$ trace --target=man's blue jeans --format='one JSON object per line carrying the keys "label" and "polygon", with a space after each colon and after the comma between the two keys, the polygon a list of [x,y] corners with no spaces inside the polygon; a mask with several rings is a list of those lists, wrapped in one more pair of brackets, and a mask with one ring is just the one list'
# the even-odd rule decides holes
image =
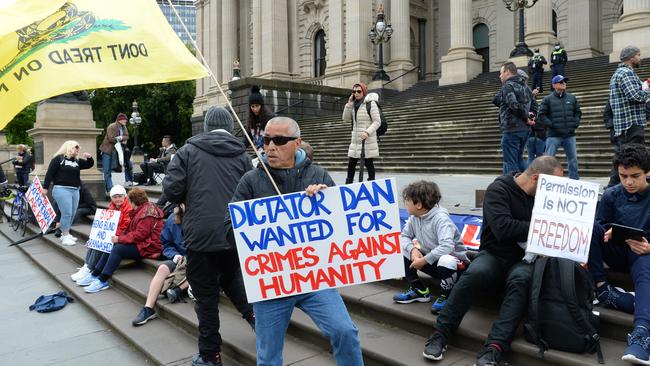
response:
{"label": "man's blue jeans", "polygon": [[579,180],[578,167],[578,163],[576,145],[576,137],[574,136],[561,138],[559,137],[547,137],[546,144],[545,155],[555,156],[556,153],[559,147],[562,146],[567,157],[568,163],[569,178]]}
{"label": "man's blue jeans", "polygon": [[611,270],[630,273],[634,284],[635,298],[634,326],[643,326],[650,329],[650,254],[644,255],[638,255],[631,250],[629,246],[623,245],[605,243],[603,239],[605,230],[597,223],[595,223],[592,236],[588,261],[588,267],[595,284],[606,281],[606,275],[603,263],[607,264]]}
{"label": "man's blue jeans", "polygon": [[504,161],[503,164],[503,175],[511,174],[513,172],[523,172],[525,169],[525,164],[522,156],[528,139],[529,131],[525,130],[526,131],[504,132],[501,141]]}
{"label": "man's blue jeans", "polygon": [[102,167],[105,184],[107,194],[111,190],[113,186],[112,179],[112,168],[111,170],[112,164],[112,159],[111,154],[108,154],[103,152],[101,153],[102,157],[102,163],[103,167]]}
{"label": "man's blue jeans", "polygon": [[364,365],[358,335],[358,330],[352,321],[338,291],[333,289],[319,291],[283,298],[252,303],[256,319],[256,334],[257,366],[283,366],[282,354],[285,336],[294,307],[298,307],[310,317],[326,337],[330,339],[337,365],[342,366],[351,366]]}
{"label": "man's blue jeans", "polygon": [[545,151],[545,141],[533,135],[528,138],[527,146],[528,156],[527,165],[530,165],[535,158],[543,155]]}

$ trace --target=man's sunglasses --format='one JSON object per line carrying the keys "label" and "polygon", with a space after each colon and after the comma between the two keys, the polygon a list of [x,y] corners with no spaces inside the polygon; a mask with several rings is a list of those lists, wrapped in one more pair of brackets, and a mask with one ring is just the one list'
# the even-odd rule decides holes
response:
{"label": "man's sunglasses", "polygon": [[286,144],[291,141],[298,139],[298,137],[284,136],[273,136],[275,137],[264,136],[264,145],[269,145],[271,141],[277,146],[281,146]]}

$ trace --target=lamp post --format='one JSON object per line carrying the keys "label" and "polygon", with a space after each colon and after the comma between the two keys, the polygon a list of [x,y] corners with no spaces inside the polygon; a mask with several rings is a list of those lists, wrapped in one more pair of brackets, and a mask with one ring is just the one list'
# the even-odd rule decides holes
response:
{"label": "lamp post", "polygon": [[138,143],[138,133],[139,127],[142,122],[142,119],[138,111],[138,106],[137,101],[134,101],[132,105],[133,112],[132,112],[130,120],[129,119],[130,124],[134,125],[134,142],[133,155],[141,155],[142,152]]}
{"label": "lamp post", "polygon": [[503,0],[506,7],[509,11],[514,12],[519,11],[519,40],[516,44],[515,48],[511,51],[510,56],[511,57],[525,56],[529,57],[533,56],[533,52],[530,50],[525,42],[524,17],[524,11],[526,8],[530,8],[534,6],[538,0]]}
{"label": "lamp post", "polygon": [[391,25],[385,20],[383,4],[379,4],[377,12],[377,18],[368,35],[371,42],[379,47],[378,54],[378,65],[379,67],[372,80],[382,80],[389,81],[390,79],[384,70],[383,57],[383,44],[388,42],[393,32]]}

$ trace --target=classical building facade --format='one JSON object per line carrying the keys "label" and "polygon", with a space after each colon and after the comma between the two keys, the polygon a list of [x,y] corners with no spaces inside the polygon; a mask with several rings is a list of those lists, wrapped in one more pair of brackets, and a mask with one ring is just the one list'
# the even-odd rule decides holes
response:
{"label": "classical building facade", "polygon": [[[498,70],[501,64],[507,60],[515,44],[518,31],[518,15],[506,9],[503,0],[199,0],[195,2],[197,13],[197,44],[224,89],[232,76],[233,60],[239,60],[242,76],[307,83],[348,89],[356,81],[370,82],[377,68],[377,47],[370,42],[368,34],[376,18],[378,6],[382,5],[393,32],[391,40],[382,48],[386,73],[392,78],[404,75],[385,87],[402,90],[421,80],[439,80],[441,85],[466,82],[482,72]],[[637,44],[645,55],[650,55],[650,0],[539,0],[533,7],[525,11],[525,35],[529,48],[538,48],[548,57],[555,42],[560,40],[571,59],[610,55],[612,61],[616,60],[620,49],[629,44]],[[195,100],[195,115],[201,115],[210,105],[223,104],[214,81],[210,77],[197,81],[197,96]]]}

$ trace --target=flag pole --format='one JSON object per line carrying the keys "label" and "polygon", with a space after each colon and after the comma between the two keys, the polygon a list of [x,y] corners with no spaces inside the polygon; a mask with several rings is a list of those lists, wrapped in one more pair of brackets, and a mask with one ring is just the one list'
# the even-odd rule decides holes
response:
{"label": "flag pole", "polygon": [[250,136],[247,132],[244,126],[233,107],[229,98],[223,90],[219,82],[210,67],[208,63],[188,29],[179,14],[170,0],[166,1],[171,7],[174,13],[180,22],[184,30],[191,42],[204,67],[208,70],[209,75],[215,83],[219,91],[226,101],[227,105],[243,132],[246,139],[252,148],[264,170],[271,182],[278,195],[282,195],[267,166],[264,163],[260,154],[257,150]]}

